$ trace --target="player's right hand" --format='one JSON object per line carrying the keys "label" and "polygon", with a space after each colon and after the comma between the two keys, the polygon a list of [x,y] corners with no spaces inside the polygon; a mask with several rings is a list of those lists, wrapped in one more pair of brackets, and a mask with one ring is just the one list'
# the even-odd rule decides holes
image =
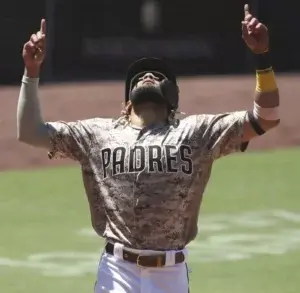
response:
{"label": "player's right hand", "polygon": [[40,67],[44,60],[46,53],[46,21],[47,20],[43,19],[41,21],[40,30],[34,34],[32,34],[29,40],[29,41],[24,44],[22,54],[24,62],[25,68],[29,71],[39,70]]}

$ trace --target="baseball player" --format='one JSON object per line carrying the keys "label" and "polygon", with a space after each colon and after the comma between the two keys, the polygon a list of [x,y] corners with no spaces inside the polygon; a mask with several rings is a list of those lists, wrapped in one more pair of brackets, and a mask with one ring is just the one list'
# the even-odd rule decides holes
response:
{"label": "baseball player", "polygon": [[217,114],[195,114],[179,120],[176,116],[179,102],[179,92],[176,77],[164,61],[156,58],[140,58],[129,67],[126,78],[125,95],[125,108],[118,120],[97,118],[71,122],[44,122],[41,115],[38,98],[38,89],[40,68],[45,56],[46,26],[45,20],[41,20],[41,29],[24,45],[23,54],[25,70],[21,85],[17,113],[17,128],[19,141],[37,147],[49,149],[49,157],[68,157],[78,162],[81,166],[83,181],[90,207],[92,226],[99,235],[105,239],[105,247],[99,263],[95,293],[187,293],[189,289],[186,246],[196,237],[198,215],[203,193],[209,179],[213,162],[220,157],[245,150],[249,141],[271,129],[279,124],[279,94],[273,70],[268,58],[269,38],[267,27],[252,15],[247,4],[245,10],[245,17],[242,23],[242,37],[252,52],[256,65],[256,82],[255,97],[252,111],[241,111]]}

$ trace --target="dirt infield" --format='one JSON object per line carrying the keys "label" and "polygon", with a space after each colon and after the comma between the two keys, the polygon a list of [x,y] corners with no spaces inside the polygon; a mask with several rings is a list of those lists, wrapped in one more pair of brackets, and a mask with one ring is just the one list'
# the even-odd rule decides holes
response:
{"label": "dirt infield", "polygon": [[[123,101],[124,91],[124,84],[120,82],[101,82],[97,83],[73,83],[42,86],[40,92],[42,110],[44,117],[47,121],[60,120],[68,121],[96,117],[113,117],[119,115]],[[251,109],[255,82],[254,77],[230,76],[232,77],[207,77],[179,79],[180,93],[180,109],[188,114],[203,113],[215,113],[245,109]],[[0,170],[31,167],[54,166],[72,162],[68,161],[48,161],[47,152],[42,150],[37,150],[31,147],[18,143],[16,139],[16,110],[19,88],[3,87],[0,90],[0,109],[1,125],[0,148],[1,152],[0,165]],[[278,77],[281,96],[282,121],[280,126],[263,137],[255,139],[250,145],[249,150],[279,148],[300,145],[300,116],[298,112],[299,107],[300,79],[298,75],[283,75]]]}

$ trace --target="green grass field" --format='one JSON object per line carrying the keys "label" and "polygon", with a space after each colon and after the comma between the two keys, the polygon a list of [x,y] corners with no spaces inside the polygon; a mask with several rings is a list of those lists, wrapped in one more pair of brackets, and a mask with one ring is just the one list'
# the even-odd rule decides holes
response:
{"label": "green grass field", "polygon": [[[199,222],[200,236],[190,245],[191,293],[298,293],[300,285],[300,205],[299,178],[300,150],[296,150],[236,155],[219,160],[215,165],[205,196]],[[94,235],[91,229],[88,207],[83,188],[79,168],[61,168],[57,169],[1,173],[0,179],[1,193],[0,218],[1,235],[0,248],[0,293],[36,292],[51,293],[55,292],[72,293],[93,292],[97,264],[102,248],[102,241]]]}

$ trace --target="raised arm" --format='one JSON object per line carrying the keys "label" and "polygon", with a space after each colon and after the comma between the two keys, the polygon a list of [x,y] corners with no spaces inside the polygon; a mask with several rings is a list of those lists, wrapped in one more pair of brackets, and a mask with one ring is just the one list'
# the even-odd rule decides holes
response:
{"label": "raised arm", "polygon": [[279,93],[275,77],[271,63],[269,59],[269,36],[267,27],[251,14],[249,10],[249,6],[245,5],[244,9],[245,17],[243,22],[242,20],[242,35],[245,42],[254,55],[254,59],[256,63],[256,87],[254,97],[254,104],[253,111],[248,112],[248,119],[244,122],[243,139],[246,142],[257,136],[261,135],[278,125],[280,121],[279,112]]}
{"label": "raised arm", "polygon": [[46,29],[46,21],[42,19],[40,29],[37,33],[32,35],[29,41],[24,45],[22,55],[24,60],[25,70],[22,80],[17,109],[17,134],[18,140],[27,144],[38,147],[42,147],[50,149],[50,141],[48,133],[48,129],[41,116],[40,107],[38,97],[38,91],[40,67],[45,57]]}
{"label": "raised arm", "polygon": [[87,156],[93,135],[93,120],[90,119],[72,122],[56,121],[58,122],[44,122],[42,118],[38,96],[38,91],[40,68],[45,57],[46,41],[46,23],[44,19],[41,22],[40,30],[37,33],[32,35],[29,41],[24,45],[22,54],[24,59],[25,69],[20,90],[17,111],[17,136],[19,141],[35,147],[47,148],[49,157],[66,157],[78,161],[82,161]]}

